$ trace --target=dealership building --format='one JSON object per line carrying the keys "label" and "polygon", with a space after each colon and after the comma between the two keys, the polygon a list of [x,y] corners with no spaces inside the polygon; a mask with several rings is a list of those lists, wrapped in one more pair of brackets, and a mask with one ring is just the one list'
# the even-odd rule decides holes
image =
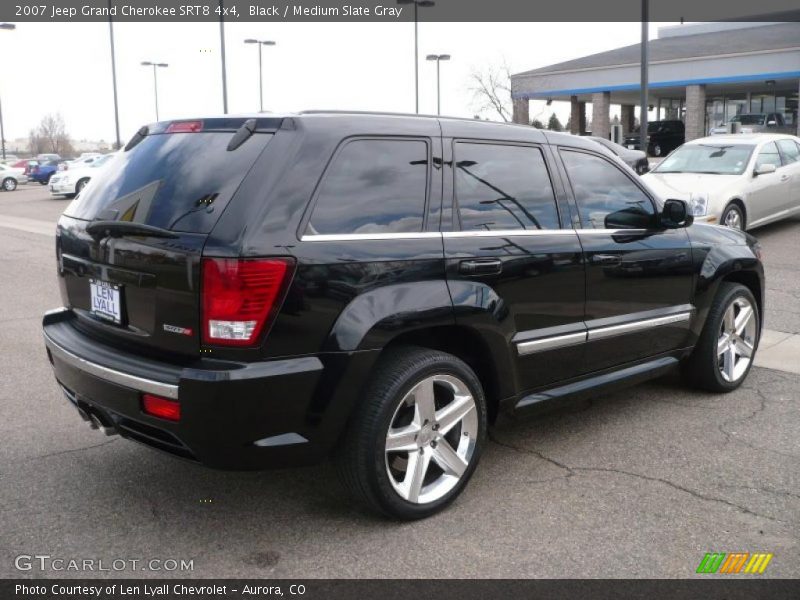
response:
{"label": "dealership building", "polygon": [[[705,136],[711,127],[723,125],[739,113],[781,113],[786,124],[798,132],[798,92],[800,88],[800,23],[729,23],[684,24],[659,28],[657,39],[649,41],[649,119],[681,119],[685,124],[687,140]],[[530,124],[529,103],[531,99],[571,102],[570,131],[577,135],[589,130],[595,135],[610,137],[610,110],[612,103],[620,106],[620,120],[625,134],[634,128],[634,108],[640,102],[640,45],[636,44],[512,75],[511,84],[515,122]],[[586,103],[592,106],[591,123],[586,122]]]}

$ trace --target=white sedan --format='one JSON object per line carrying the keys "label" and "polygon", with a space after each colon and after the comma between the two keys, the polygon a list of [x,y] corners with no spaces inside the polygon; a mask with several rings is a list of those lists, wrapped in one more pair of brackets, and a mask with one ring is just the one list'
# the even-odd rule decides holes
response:
{"label": "white sedan", "polygon": [[88,184],[93,175],[97,174],[97,169],[108,163],[115,154],[107,154],[93,160],[89,165],[78,168],[72,167],[66,170],[58,171],[51,176],[49,183],[49,188],[52,195],[61,195],[71,197],[81,192],[84,187]]}
{"label": "white sedan", "polygon": [[25,173],[25,169],[19,168],[14,168],[0,162],[0,187],[4,191],[13,191],[17,188],[18,184],[27,183],[28,181],[28,177]]}
{"label": "white sedan", "polygon": [[674,151],[652,171],[642,177],[663,197],[688,200],[695,221],[719,224],[742,230],[752,229],[800,213],[800,138],[789,135],[763,134],[736,134],[703,138],[688,142]]}

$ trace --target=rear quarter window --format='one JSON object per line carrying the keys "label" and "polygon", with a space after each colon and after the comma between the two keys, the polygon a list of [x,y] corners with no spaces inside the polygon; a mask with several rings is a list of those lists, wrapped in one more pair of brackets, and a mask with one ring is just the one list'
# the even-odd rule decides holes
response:
{"label": "rear quarter window", "polygon": [[87,220],[97,219],[131,221],[182,232],[209,233],[239,186],[273,135],[266,133],[256,133],[234,151],[228,151],[227,146],[234,133],[227,131],[160,134],[149,135],[130,150],[120,152],[92,178],[92,182],[65,211],[66,216]]}
{"label": "rear quarter window", "polygon": [[420,232],[423,228],[428,186],[430,154],[428,141],[421,139],[353,139],[345,143],[335,155],[320,183],[305,235],[358,234]]}

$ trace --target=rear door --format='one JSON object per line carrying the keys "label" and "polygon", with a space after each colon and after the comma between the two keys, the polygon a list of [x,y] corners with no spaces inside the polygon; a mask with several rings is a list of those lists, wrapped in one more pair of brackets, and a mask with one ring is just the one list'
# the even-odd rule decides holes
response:
{"label": "rear door", "polygon": [[[235,195],[240,184],[269,143],[276,124],[274,119],[258,120],[256,133],[235,149],[227,150],[231,139],[244,120],[222,119],[150,126],[150,131],[128,150],[122,150],[93,177],[91,184],[71,203],[58,223],[57,246],[62,301],[78,316],[78,324],[88,332],[112,342],[146,350],[156,349],[179,354],[196,355],[200,345],[200,260],[206,237]],[[156,227],[171,233],[169,238],[134,235],[88,235],[87,226],[94,221],[119,221]]]}
{"label": "rear door", "polygon": [[791,139],[783,139],[776,142],[781,155],[783,164],[781,178],[788,180],[789,186],[788,193],[785,200],[785,209],[792,211],[800,210],[800,144]]}
{"label": "rear door", "polygon": [[688,343],[689,324],[694,311],[691,303],[693,275],[691,250],[687,231],[683,229],[664,229],[657,227],[657,205],[644,187],[611,158],[590,151],[562,147],[559,151],[574,204],[575,220],[586,261],[586,325],[588,329],[585,371],[594,372],[681,348]]}
{"label": "rear door", "polygon": [[517,391],[530,390],[575,376],[580,370],[585,339],[584,314],[584,279],[580,245],[576,232],[571,228],[559,181],[554,172],[549,147],[543,143],[529,143],[521,140],[479,139],[448,135],[448,123],[443,123],[446,173],[444,187],[445,206],[452,204],[452,212],[445,211],[444,246],[448,284],[456,311],[456,321],[482,331],[485,338],[502,337],[502,351],[511,351],[516,372],[514,384]]}
{"label": "rear door", "polygon": [[754,225],[789,208],[790,186],[790,174],[787,168],[783,166],[781,155],[775,142],[770,142],[761,146],[756,156],[754,170],[765,164],[773,164],[776,168],[776,172],[755,175],[751,181],[748,197],[748,225]]}

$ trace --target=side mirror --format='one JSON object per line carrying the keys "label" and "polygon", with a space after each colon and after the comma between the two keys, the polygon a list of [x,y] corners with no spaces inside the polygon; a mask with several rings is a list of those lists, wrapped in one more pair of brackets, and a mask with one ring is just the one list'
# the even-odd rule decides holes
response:
{"label": "side mirror", "polygon": [[667,199],[664,204],[660,217],[660,222],[663,228],[674,229],[690,226],[693,222],[694,218],[690,213],[687,202],[677,199]]}
{"label": "side mirror", "polygon": [[757,166],[754,171],[754,176],[763,175],[767,174],[774,173],[777,169],[776,165],[769,163],[765,163]]}

